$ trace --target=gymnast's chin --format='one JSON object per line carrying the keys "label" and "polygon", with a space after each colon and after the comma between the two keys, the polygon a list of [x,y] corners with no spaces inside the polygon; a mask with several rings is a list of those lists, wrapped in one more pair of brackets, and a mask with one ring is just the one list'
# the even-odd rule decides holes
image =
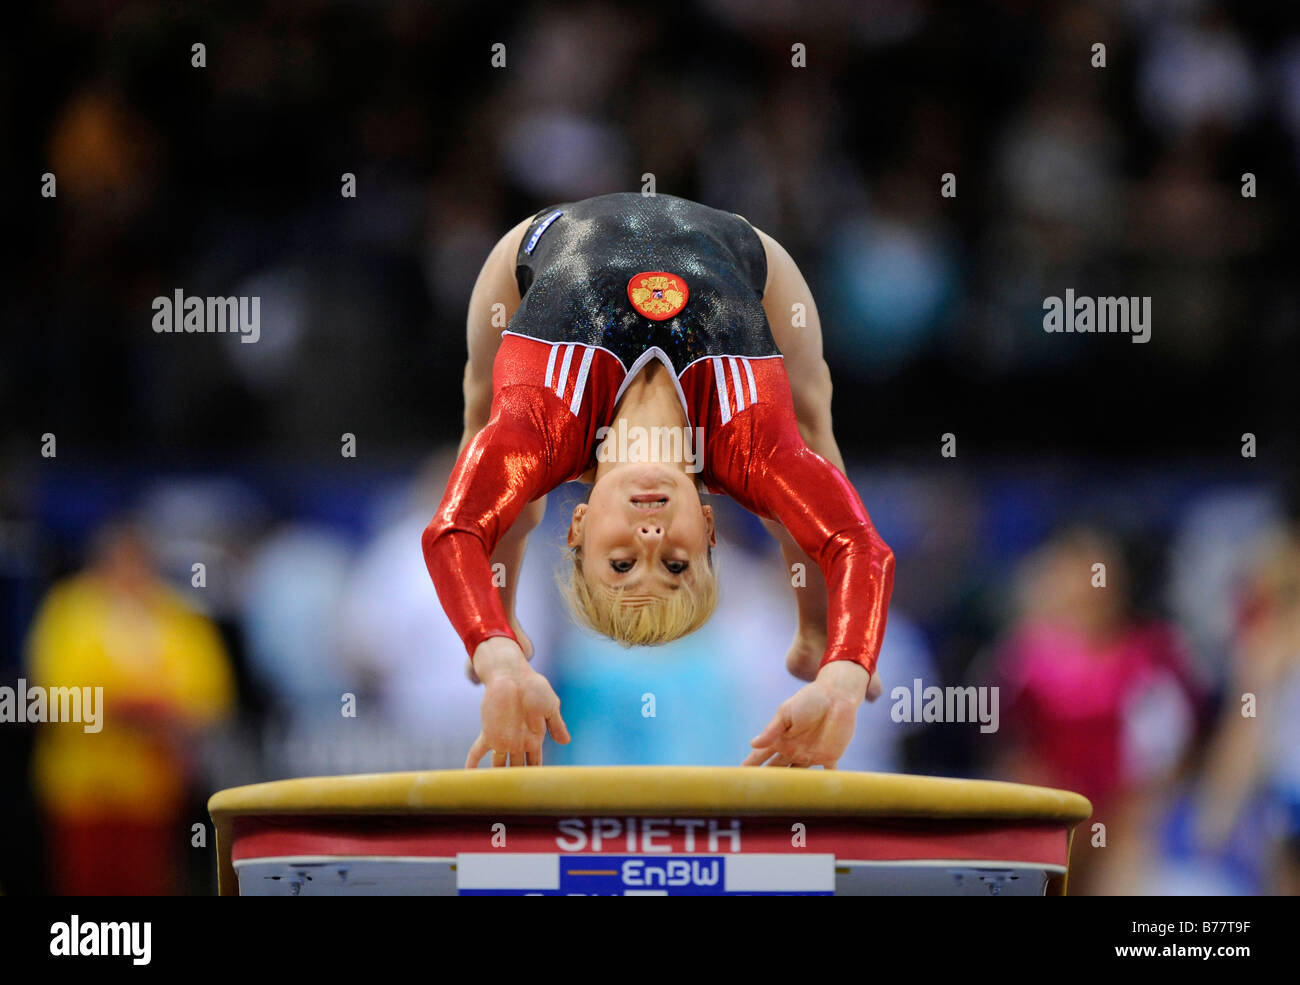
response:
{"label": "gymnast's chin", "polygon": [[602,462],[597,465],[588,501],[574,507],[567,537],[569,563],[562,567],[557,580],[575,620],[626,646],[659,644],[676,640],[700,628],[714,612],[719,594],[712,553],[716,540],[713,508],[702,503],[695,478],[682,463],[634,463]]}

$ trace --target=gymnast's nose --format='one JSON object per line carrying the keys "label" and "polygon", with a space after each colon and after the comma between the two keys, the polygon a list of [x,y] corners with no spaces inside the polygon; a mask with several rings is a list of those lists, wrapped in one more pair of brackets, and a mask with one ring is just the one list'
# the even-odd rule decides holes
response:
{"label": "gymnast's nose", "polygon": [[643,521],[637,525],[637,535],[642,541],[654,542],[662,539],[663,533],[663,529],[661,525],[657,523]]}

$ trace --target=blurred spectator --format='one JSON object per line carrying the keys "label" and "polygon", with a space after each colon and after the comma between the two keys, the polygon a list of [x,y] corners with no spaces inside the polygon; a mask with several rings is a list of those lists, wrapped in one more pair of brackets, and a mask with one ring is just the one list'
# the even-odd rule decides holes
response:
{"label": "blurred spectator", "polygon": [[263,540],[254,552],[242,577],[244,630],[250,667],[260,684],[272,695],[276,714],[306,718],[338,715],[341,693],[347,689],[347,680],[340,663],[336,629],[337,607],[351,555],[347,542],[332,528],[288,523]]}
{"label": "blurred spectator", "polygon": [[1169,21],[1156,28],[1141,69],[1138,85],[1139,101],[1155,125],[1170,131],[1186,131],[1199,126],[1241,128],[1249,122],[1259,94],[1250,54],[1236,30],[1214,5],[1204,5],[1197,21]]}
{"label": "blurred spectator", "polygon": [[1186,508],[1170,545],[1168,604],[1192,644],[1201,678],[1216,690],[1224,686],[1230,671],[1230,655],[1239,613],[1239,590],[1253,561],[1252,546],[1279,524],[1277,503],[1266,491],[1254,487],[1210,491],[1196,499]]}
{"label": "blurred spectator", "polygon": [[1300,532],[1292,528],[1262,539],[1239,599],[1239,612],[1231,670],[1219,723],[1208,749],[1204,771],[1194,793],[1184,866],[1246,871],[1248,882],[1239,879],[1233,889],[1294,895],[1300,892]]}
{"label": "blurred spectator", "polygon": [[838,364],[864,377],[889,376],[932,341],[958,290],[959,267],[940,226],[918,209],[918,202],[926,200],[927,193],[913,183],[896,182],[895,195],[877,215],[844,218],[830,235],[828,265],[829,288],[824,298],[831,316],[827,323],[835,328],[826,346]]}
{"label": "blurred spectator", "polygon": [[41,687],[103,687],[102,731],[87,733],[81,723],[46,724],[40,728],[33,763],[35,791],[49,821],[48,845],[52,890],[63,895],[153,895],[177,891],[178,859],[190,836],[183,813],[198,741],[203,731],[230,713],[234,700],[232,673],[223,644],[213,625],[159,578],[140,534],[127,524],[112,524],[98,534],[92,561],[84,572],[57,583],[44,598],[32,628],[28,648],[30,684]]}
{"label": "blurred spectator", "polygon": [[[999,660],[1005,740],[1011,743],[1003,766],[1005,778],[1074,790],[1088,797],[1094,806],[1090,824],[1105,824],[1106,849],[1092,849],[1087,825],[1076,834],[1072,888],[1085,892],[1131,892],[1149,832],[1151,804],[1158,804],[1194,734],[1199,698],[1175,630],[1163,622],[1140,618],[1130,611],[1125,569],[1116,544],[1096,532],[1072,531],[1057,536],[1022,566],[1022,614],[1001,649]],[[1097,584],[1098,564],[1104,565],[1105,585]]]}
{"label": "blurred spectator", "polygon": [[[382,734],[396,751],[397,758],[368,764],[367,768],[406,769],[460,768],[478,732],[481,691],[470,684],[465,672],[466,656],[464,648],[438,602],[420,548],[421,535],[436,509],[454,460],[454,449],[440,453],[426,461],[409,487],[400,489],[400,505],[396,516],[387,519],[356,557],[337,603],[337,623],[343,667],[359,686],[363,719],[372,723],[371,740]],[[537,626],[525,626],[537,645]],[[520,588],[526,591],[536,583],[525,581]]]}

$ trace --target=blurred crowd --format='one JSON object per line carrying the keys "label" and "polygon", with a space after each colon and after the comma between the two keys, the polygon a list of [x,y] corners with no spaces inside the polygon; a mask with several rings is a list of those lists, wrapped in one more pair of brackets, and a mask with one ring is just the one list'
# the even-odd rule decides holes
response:
{"label": "blurred crowd", "polygon": [[[18,10],[0,46],[0,171],[19,251],[0,272],[0,403],[0,686],[90,678],[107,689],[104,733],[0,723],[0,892],[208,892],[212,879],[203,801],[220,786],[306,774],[459,767],[477,731],[477,691],[464,674],[464,650],[440,611],[417,545],[443,490],[460,427],[465,305],[481,260],[506,228],[550,203],[645,185],[742,214],[784,243],[814,286],[836,385],[836,431],[856,485],[899,564],[881,671],[886,695],[863,711],[843,768],[993,777],[1069,787],[1091,798],[1096,814],[1076,835],[1073,892],[1294,893],[1300,891],[1300,531],[1293,469],[1299,250],[1294,225],[1300,157],[1300,10],[1277,4],[1243,11],[1195,0],[1118,3],[986,3],[705,0],[660,17],[626,4],[351,3],[296,0],[224,10],[149,2],[57,3]],[[518,614],[561,698],[574,744],[546,750],[548,763],[734,763],[795,685],[781,663],[795,618],[779,554],[756,518],[719,502],[721,605],[704,630],[667,648],[628,651],[576,629],[562,613],[553,579],[574,490],[560,490],[531,542]],[[1152,342],[1044,334],[1041,301],[1065,291],[1153,297]],[[149,302],[174,291],[261,297],[261,341],[153,334]],[[895,721],[890,690],[913,683],[999,687],[1002,727]],[[57,175],[57,199],[34,193],[41,173]],[[339,458],[340,434],[357,435],[358,458]],[[938,457],[941,433],[957,434],[957,458]],[[1258,459],[1241,457],[1242,432],[1258,435]],[[357,198],[339,196],[342,173],[356,174]],[[57,458],[40,457],[44,433],[58,437]],[[790,65],[793,43],[806,45],[807,68]],[[193,43],[206,44],[206,67],[191,67]]]}

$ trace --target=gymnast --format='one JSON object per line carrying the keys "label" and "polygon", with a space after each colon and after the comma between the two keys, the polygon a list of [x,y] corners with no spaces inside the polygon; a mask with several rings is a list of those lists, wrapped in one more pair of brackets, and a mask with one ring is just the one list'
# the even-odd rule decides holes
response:
{"label": "gymnast", "polygon": [[[741,217],[672,196],[616,193],[553,206],[518,224],[496,244],[476,280],[469,305],[464,437],[443,500],[422,538],[423,553],[441,603],[467,649],[470,678],[483,683],[482,729],[465,762],[472,768],[490,751],[493,765],[542,765],[544,737],[570,742],[554,689],[529,663],[534,648],[514,617],[515,588],[528,534],[542,520],[547,492],[569,480],[591,483],[589,498],[571,514],[564,595],[577,621],[625,645],[650,645],[678,639],[706,622],[717,601],[714,516],[700,492],[728,495],[761,518],[780,543],[787,566],[803,563],[807,584],[795,589],[799,625],[785,662],[792,675],[809,682],[780,706],[742,764],[834,768],[852,736],[858,707],[882,691],[875,674],[892,586],[894,561],[848,479],[831,428],[831,385],[815,303],[798,268],[782,246]],[[631,433],[652,437],[633,454],[611,454],[611,437]]]}

